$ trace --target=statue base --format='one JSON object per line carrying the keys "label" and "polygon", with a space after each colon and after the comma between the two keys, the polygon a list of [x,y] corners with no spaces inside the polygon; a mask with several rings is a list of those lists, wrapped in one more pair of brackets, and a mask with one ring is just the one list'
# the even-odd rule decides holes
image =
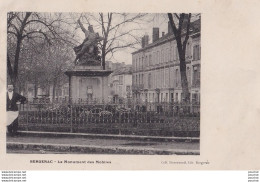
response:
{"label": "statue base", "polygon": [[65,73],[69,78],[69,97],[70,97],[72,101],[76,102],[80,100],[81,101],[85,101],[89,102],[93,101],[98,102],[108,102],[109,100],[110,91],[109,82],[109,76],[112,72],[113,71],[102,70],[102,66],[94,66],[76,65],[74,69],[72,70],[66,71]]}
{"label": "statue base", "polygon": [[102,70],[102,66],[95,66],[81,65],[76,65],[74,69],[75,70],[80,70],[78,71],[83,70]]}

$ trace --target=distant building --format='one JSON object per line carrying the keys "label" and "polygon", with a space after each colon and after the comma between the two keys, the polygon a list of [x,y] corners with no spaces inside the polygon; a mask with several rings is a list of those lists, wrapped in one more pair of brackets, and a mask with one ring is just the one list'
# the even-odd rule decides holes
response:
{"label": "distant building", "polygon": [[[161,37],[159,37],[159,28],[153,28],[152,43],[149,44],[149,38],[146,34],[142,39],[142,48],[132,53],[132,62],[133,68],[132,83],[133,97],[134,99],[149,102],[179,102],[183,100],[180,75],[179,60],[176,41],[170,27],[168,22],[168,32],[166,35],[163,31]],[[191,33],[187,44],[186,55],[186,69],[191,101],[199,102],[200,98],[200,66],[201,56],[200,23],[200,19],[199,19],[191,23],[192,33]]]}
{"label": "distant building", "polygon": [[115,103],[119,103],[131,98],[132,98],[132,65],[127,65],[127,66],[120,68],[114,71],[111,77],[111,83],[112,89],[111,93],[113,102]]}
{"label": "distant building", "polygon": [[113,62],[111,61],[106,61],[105,66],[105,70],[112,70],[112,66]]}
{"label": "distant building", "polygon": [[49,97],[52,101],[53,98],[56,100],[67,100],[68,102],[69,98],[69,83],[65,83],[58,88],[56,88],[55,92],[55,96],[53,97],[53,86],[50,86]]}
{"label": "distant building", "polygon": [[[64,100],[64,99],[68,100],[69,98],[69,83],[66,83],[58,87],[55,91],[55,95],[53,98],[53,87],[52,85],[44,87],[36,86],[38,87],[36,89],[35,84],[28,84],[26,85],[26,89],[24,93],[24,94],[27,98],[29,102],[32,102],[37,100],[38,99],[43,99],[43,98],[47,99],[51,101],[52,101],[54,97],[55,100]],[[35,90],[37,89],[37,93]]]}
{"label": "distant building", "polygon": [[114,63],[111,61],[106,61],[106,67],[105,65],[106,70],[108,70],[112,71],[117,70],[123,67],[128,66],[124,63],[126,62]]}

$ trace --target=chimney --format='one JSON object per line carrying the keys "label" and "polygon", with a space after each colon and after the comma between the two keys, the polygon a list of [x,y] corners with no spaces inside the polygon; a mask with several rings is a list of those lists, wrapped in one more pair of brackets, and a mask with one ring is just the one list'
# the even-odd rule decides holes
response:
{"label": "chimney", "polygon": [[173,33],[172,28],[169,20],[168,23],[168,34],[172,34]]}
{"label": "chimney", "polygon": [[159,28],[158,27],[154,27],[153,30],[153,42],[157,41],[159,38]]}
{"label": "chimney", "polygon": [[143,36],[142,38],[141,45],[143,49],[145,46],[145,36]]}
{"label": "chimney", "polygon": [[145,45],[146,47],[149,43],[149,35],[145,35],[144,38]]}
{"label": "chimney", "polygon": [[165,32],[162,32],[162,38],[165,34]]}

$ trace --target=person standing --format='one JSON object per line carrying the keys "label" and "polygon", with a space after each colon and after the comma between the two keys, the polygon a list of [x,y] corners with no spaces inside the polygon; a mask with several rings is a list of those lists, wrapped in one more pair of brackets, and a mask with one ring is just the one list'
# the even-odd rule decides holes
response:
{"label": "person standing", "polygon": [[26,98],[23,96],[13,91],[14,89],[13,85],[9,84],[7,88],[7,100],[6,104],[7,118],[7,130],[11,135],[12,136],[16,134],[18,129],[18,115],[19,113],[17,104],[23,103],[22,104],[26,101]]}

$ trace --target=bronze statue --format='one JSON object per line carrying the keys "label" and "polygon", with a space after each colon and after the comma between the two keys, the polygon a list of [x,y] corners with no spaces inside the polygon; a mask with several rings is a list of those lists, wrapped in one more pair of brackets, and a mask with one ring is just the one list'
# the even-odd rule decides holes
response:
{"label": "bronze statue", "polygon": [[101,56],[100,58],[99,53],[98,47],[97,45],[99,41],[103,40],[103,37],[100,37],[99,34],[94,32],[92,24],[91,26],[90,24],[87,31],[80,21],[80,19],[79,18],[78,22],[82,30],[85,34],[85,38],[82,44],[76,47],[74,47],[74,50],[76,55],[75,64],[84,64],[84,63],[88,64],[88,62],[99,62],[100,65],[101,61]]}

